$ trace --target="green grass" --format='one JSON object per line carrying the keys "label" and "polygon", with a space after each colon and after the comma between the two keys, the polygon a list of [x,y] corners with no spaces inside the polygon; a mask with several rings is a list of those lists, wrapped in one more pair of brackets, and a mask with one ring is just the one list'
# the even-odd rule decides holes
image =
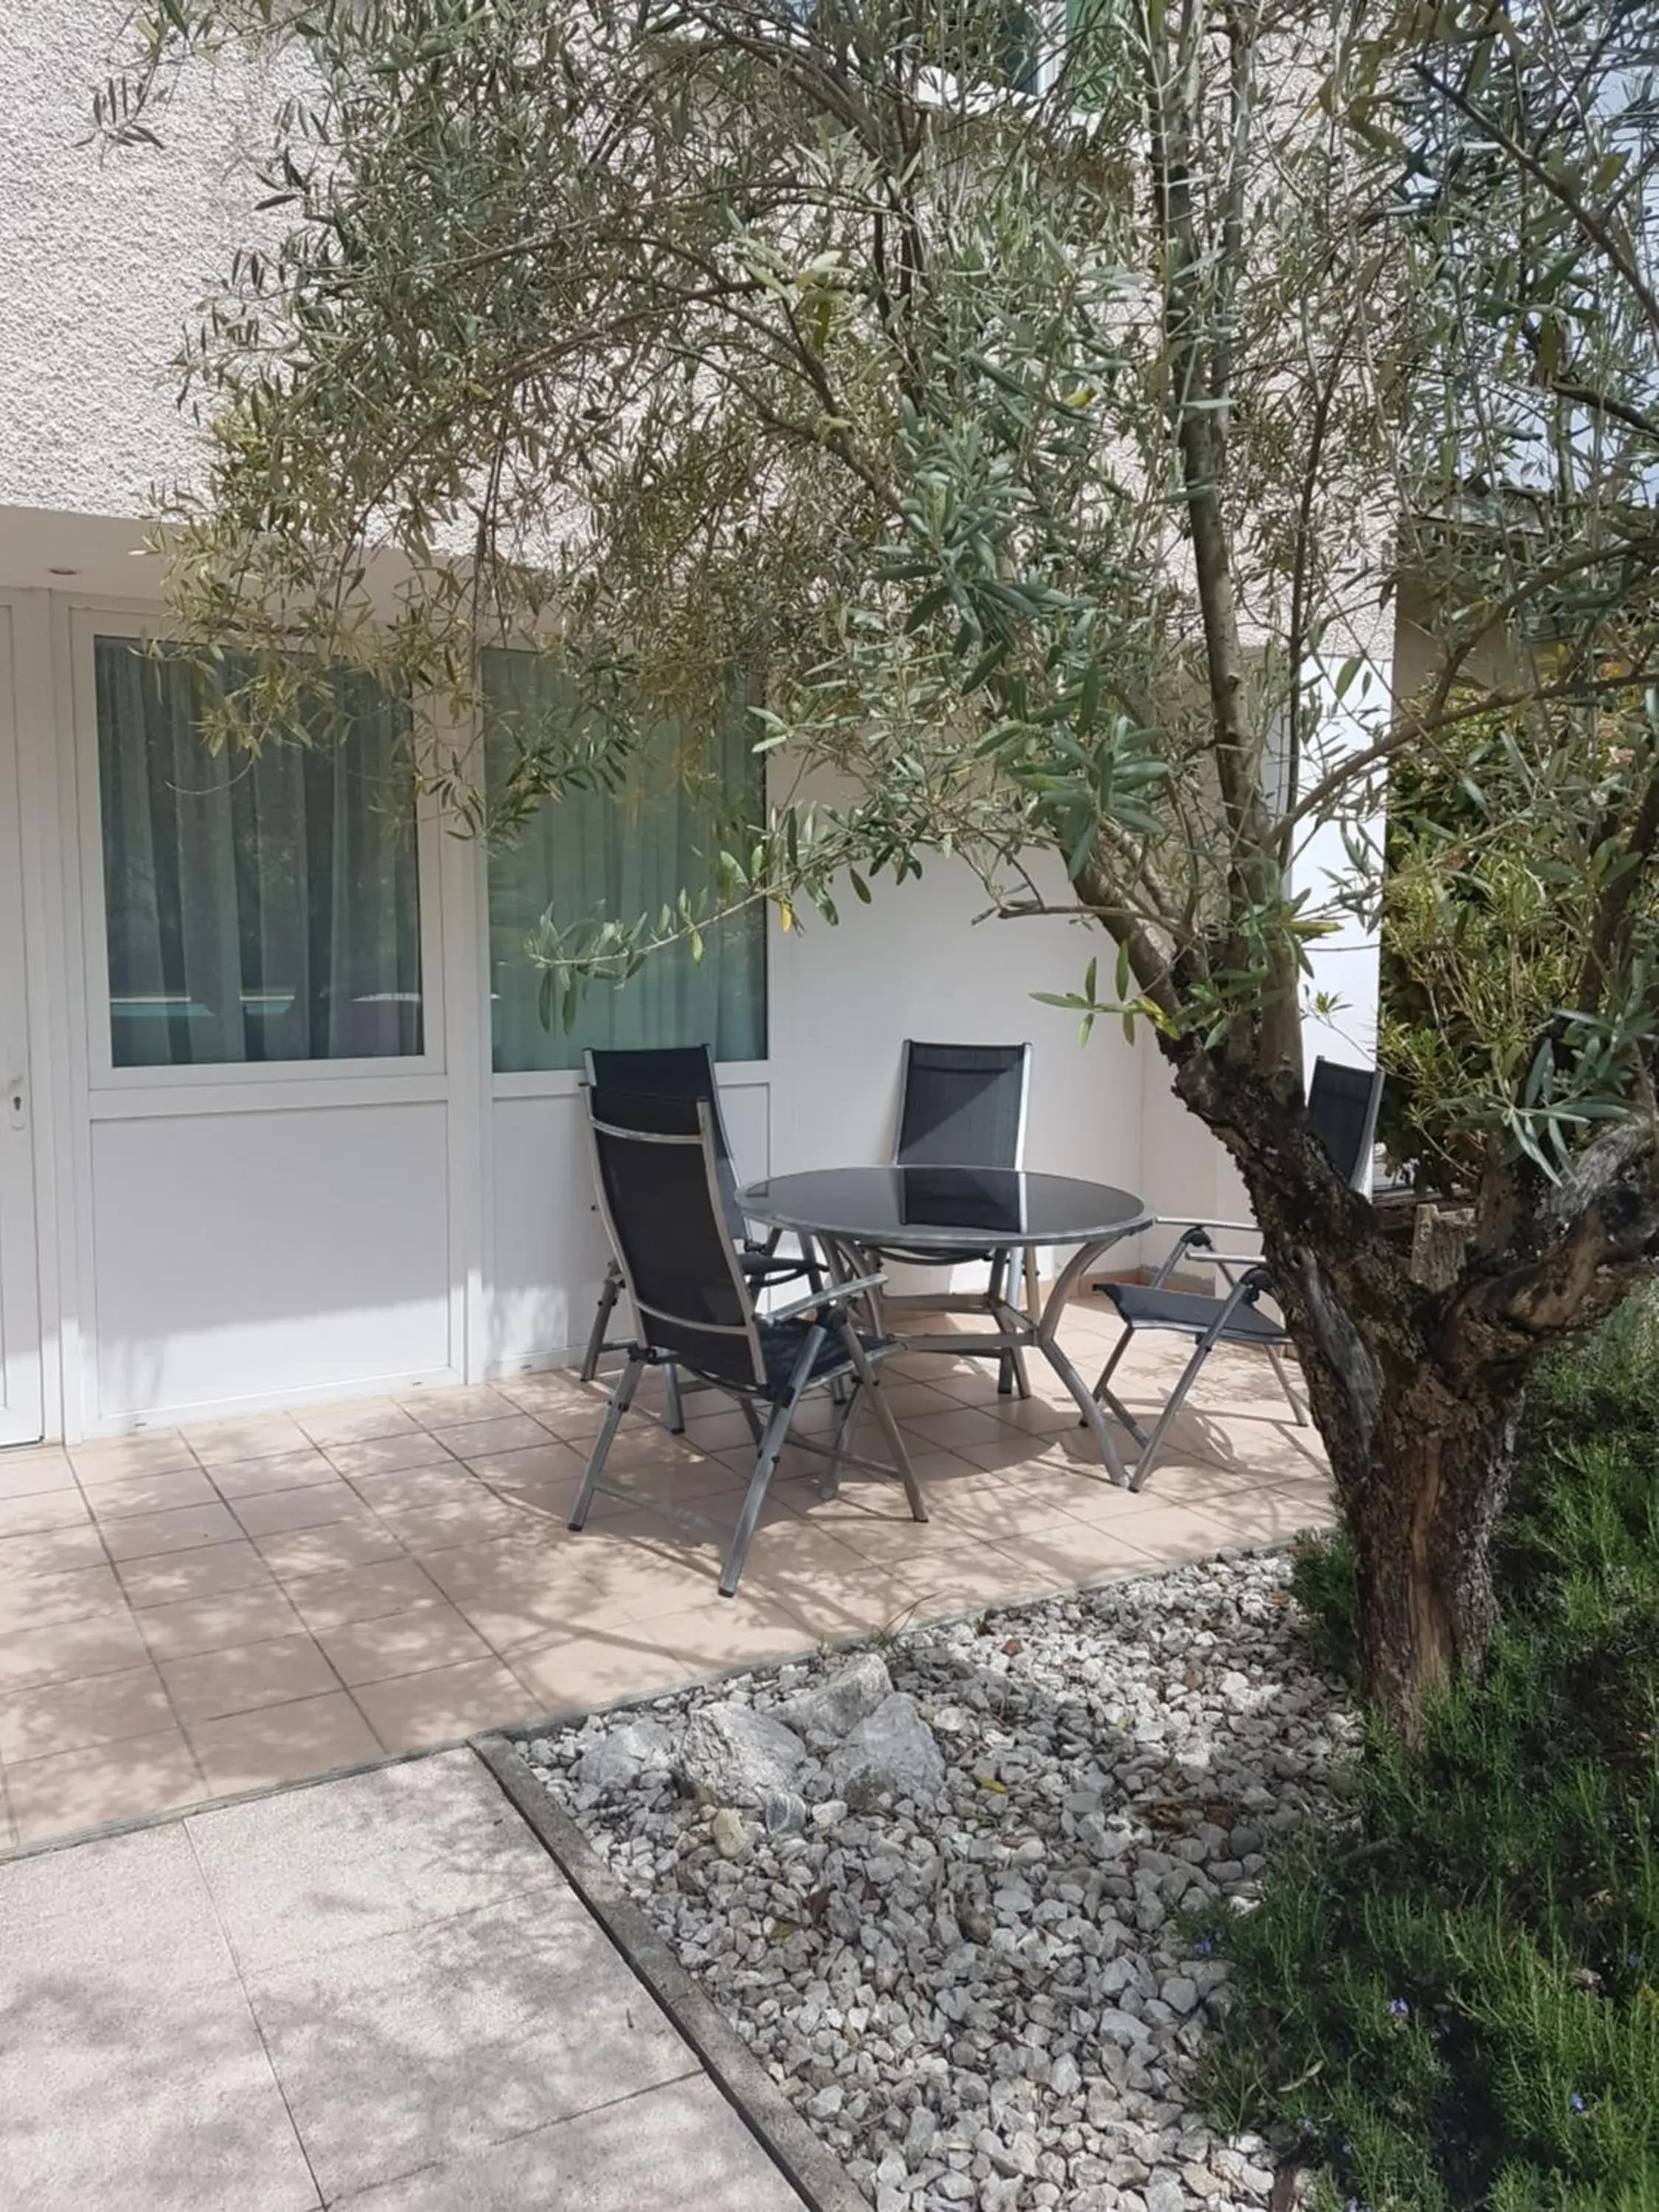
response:
{"label": "green grass", "polygon": [[[1529,1395],[1519,1475],[1497,1553],[1504,1622],[1486,1674],[1435,1702],[1418,1753],[1369,1723],[1344,1817],[1286,1846],[1272,1865],[1260,1909],[1228,1924],[1235,2001],[1209,2065],[1207,2093],[1218,2118],[1302,2141],[1318,2168],[1324,2203],[1401,2212],[1659,2212],[1659,1321],[1649,1300],[1627,1306],[1594,1341],[1553,1362]],[[1304,1548],[1293,1579],[1321,1663],[1351,1674],[1354,1655],[1352,1558],[1341,1538]]]}

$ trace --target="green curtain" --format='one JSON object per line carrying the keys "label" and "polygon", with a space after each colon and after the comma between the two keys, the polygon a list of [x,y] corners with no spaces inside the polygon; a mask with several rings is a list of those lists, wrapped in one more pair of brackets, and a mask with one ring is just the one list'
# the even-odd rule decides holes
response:
{"label": "green curtain", "polygon": [[[491,851],[489,878],[493,1063],[497,1073],[579,1069],[585,1048],[709,1044],[721,1062],[763,1058],[766,1049],[764,914],[754,909],[727,918],[706,933],[702,962],[682,943],[650,955],[638,975],[622,986],[596,981],[583,991],[574,1028],[542,1024],[538,1004],[542,976],[525,947],[545,913],[559,925],[652,915],[708,881],[706,857],[717,848],[719,809],[681,773],[682,735],[665,727],[635,756],[622,789],[574,790],[544,802],[513,842]],[[495,651],[484,657],[487,775],[501,778],[550,715],[567,717],[573,696],[568,679],[538,654]],[[728,799],[747,814],[757,813],[763,769],[738,713],[720,734],[716,763]]]}
{"label": "green curtain", "polygon": [[198,672],[124,638],[95,639],[94,656],[112,1060],[119,1066],[412,1055],[423,1048],[415,796],[404,711],[363,677],[338,673],[326,733],[251,752],[208,750],[197,726]]}

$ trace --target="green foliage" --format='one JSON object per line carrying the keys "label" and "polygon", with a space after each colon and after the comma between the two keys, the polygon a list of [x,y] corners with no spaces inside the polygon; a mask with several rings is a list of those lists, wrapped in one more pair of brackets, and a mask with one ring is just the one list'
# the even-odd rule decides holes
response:
{"label": "green foliage", "polygon": [[[1377,2212],[1648,2212],[1659,2202],[1659,1307],[1646,1295],[1630,1302],[1595,1339],[1546,1364],[1529,1397],[1518,1480],[1498,1557],[1505,1618],[1483,1680],[1462,1681],[1429,1710],[1416,1750],[1372,1722],[1342,1817],[1297,1839],[1270,1870],[1261,1905],[1227,1927],[1235,2000],[1209,2075],[1210,2096],[1228,2124],[1272,2122],[1316,2162],[1333,2204],[1355,2201]],[[1340,1663],[1352,1646],[1352,1556],[1335,1542],[1304,1550],[1294,1577],[1322,1659]]]}
{"label": "green foliage", "polygon": [[1650,1040],[1650,979],[1655,972],[1659,888],[1645,873],[1625,911],[1616,945],[1617,975],[1585,990],[1608,896],[1630,865],[1609,829],[1626,793],[1645,785],[1659,760],[1650,700],[1613,708],[1473,714],[1398,760],[1390,778],[1380,972],[1380,1052],[1390,1078],[1378,1131],[1392,1158],[1432,1188],[1474,1187],[1497,1143],[1509,1142],[1559,1168],[1574,1137],[1632,1092],[1639,1054]]}
{"label": "green foliage", "polygon": [[1291,1587],[1316,1661],[1323,1671],[1356,1688],[1360,1680],[1355,1553],[1346,1531],[1340,1528],[1328,1533],[1300,1538],[1292,1554]]}

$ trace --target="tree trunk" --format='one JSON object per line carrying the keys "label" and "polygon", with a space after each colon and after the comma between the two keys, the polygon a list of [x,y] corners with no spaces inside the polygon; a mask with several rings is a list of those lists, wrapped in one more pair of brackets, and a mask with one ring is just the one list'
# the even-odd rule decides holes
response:
{"label": "tree trunk", "polygon": [[1371,1449],[1363,1456],[1347,1450],[1352,1433],[1343,1427],[1327,1436],[1357,1562],[1360,1652],[1365,1692],[1408,1734],[1414,1729],[1424,1694],[1460,1670],[1479,1668],[1497,1619],[1490,1565],[1492,1543],[1511,1476],[1516,1421],[1515,1392],[1480,1382],[1455,1396],[1432,1367],[1422,1370],[1395,1395]]}
{"label": "tree trunk", "polygon": [[1235,1153],[1249,1188],[1270,1273],[1294,1344],[1357,1556],[1359,1637],[1364,1692],[1407,1734],[1414,1732],[1424,1694],[1460,1668],[1479,1667],[1496,1621],[1490,1551],[1512,1471],[1517,1405],[1526,1370],[1543,1344],[1447,1328],[1457,1288],[1431,1289],[1411,1280],[1408,1255],[1388,1237],[1370,1204],[1335,1178],[1302,1117],[1272,1081],[1197,1054],[1179,1066],[1176,1087]]}

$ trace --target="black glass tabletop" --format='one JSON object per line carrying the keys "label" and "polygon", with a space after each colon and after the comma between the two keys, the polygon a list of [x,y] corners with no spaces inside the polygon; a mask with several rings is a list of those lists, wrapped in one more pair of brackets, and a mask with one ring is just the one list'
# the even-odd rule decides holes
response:
{"label": "black glass tabletop", "polygon": [[1121,1189],[1076,1178],[1024,1171],[930,1166],[829,1168],[775,1177],[750,1185],[738,1194],[742,1212],[754,1222],[840,1238],[859,1245],[921,1250],[969,1244],[1000,1247],[1088,1243],[1133,1232],[1153,1218],[1139,1196]]}

